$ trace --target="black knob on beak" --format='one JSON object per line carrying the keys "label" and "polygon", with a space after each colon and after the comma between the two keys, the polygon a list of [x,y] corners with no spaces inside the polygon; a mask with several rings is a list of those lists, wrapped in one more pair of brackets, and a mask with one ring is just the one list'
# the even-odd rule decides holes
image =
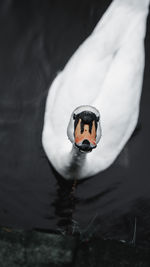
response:
{"label": "black knob on beak", "polygon": [[81,143],[88,146],[90,145],[90,142],[86,139]]}
{"label": "black knob on beak", "polygon": [[80,150],[87,152],[91,151],[92,149],[90,143],[86,138],[82,143],[80,147]]}

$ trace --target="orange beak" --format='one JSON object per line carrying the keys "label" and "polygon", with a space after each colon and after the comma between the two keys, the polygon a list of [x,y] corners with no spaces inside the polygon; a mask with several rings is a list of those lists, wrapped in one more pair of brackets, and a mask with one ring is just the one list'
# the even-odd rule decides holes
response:
{"label": "orange beak", "polygon": [[84,125],[84,129],[82,133],[81,132],[81,119],[79,119],[79,121],[75,130],[75,144],[77,145],[83,143],[84,140],[88,140],[90,144],[91,144],[93,148],[96,147],[96,130],[94,121],[93,120],[91,134],[89,130],[89,125],[87,124]]}

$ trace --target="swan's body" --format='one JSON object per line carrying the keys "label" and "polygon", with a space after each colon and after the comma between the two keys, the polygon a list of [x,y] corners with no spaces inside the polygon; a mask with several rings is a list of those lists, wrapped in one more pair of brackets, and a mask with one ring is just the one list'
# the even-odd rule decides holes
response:
{"label": "swan's body", "polygon": [[[45,151],[52,164],[59,173],[67,179],[74,178],[79,179],[94,175],[110,166],[116,158],[130,137],[135,128],[138,119],[140,98],[142,86],[144,66],[144,41],[146,29],[146,21],[148,12],[149,0],[114,0],[88,39],[82,44],[71,58],[62,72],[54,80],[49,91],[47,99],[42,140]],[[96,149],[86,155],[77,151],[77,148],[73,148],[67,137],[67,127],[72,113],[79,105],[91,105],[100,111],[101,119],[102,137]],[[78,168],[74,167],[75,164]]]}

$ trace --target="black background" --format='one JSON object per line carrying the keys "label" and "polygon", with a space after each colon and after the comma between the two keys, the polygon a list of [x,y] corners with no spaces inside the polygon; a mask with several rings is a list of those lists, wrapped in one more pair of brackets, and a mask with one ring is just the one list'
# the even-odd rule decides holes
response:
{"label": "black background", "polygon": [[150,24],[149,19],[145,45],[146,49],[146,63],[139,121],[137,130],[119,157],[109,169],[77,185],[75,193],[70,195],[72,184],[65,181],[54,172],[47,159],[42,148],[41,140],[46,96],[51,83],[58,71],[62,70],[73,53],[91,32],[111,1],[101,0],[73,0],[69,1],[53,0],[1,0],[0,5],[0,225],[10,226],[28,229],[35,228],[54,230],[69,226],[72,218],[79,224],[81,229],[85,229],[91,219],[98,234],[104,237],[132,240],[136,220],[137,224],[136,239],[143,244],[150,241],[150,180],[149,173],[150,169],[149,154],[150,123],[149,114],[150,92],[149,88],[150,80],[149,74],[150,50]]}

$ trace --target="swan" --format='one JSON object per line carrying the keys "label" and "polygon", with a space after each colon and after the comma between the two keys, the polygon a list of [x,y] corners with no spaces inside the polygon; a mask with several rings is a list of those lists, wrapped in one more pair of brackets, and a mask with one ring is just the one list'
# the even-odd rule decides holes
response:
{"label": "swan", "polygon": [[146,24],[150,0],[114,0],[110,5],[96,26],[92,33],[79,47],[70,59],[64,68],[56,77],[52,83],[49,90],[46,102],[42,135],[42,145],[49,160],[58,173],[66,179],[82,179],[90,177],[107,168],[112,164],[127,142],[132,134],[137,124],[142,86],[144,67],[144,41],[146,30]]}

